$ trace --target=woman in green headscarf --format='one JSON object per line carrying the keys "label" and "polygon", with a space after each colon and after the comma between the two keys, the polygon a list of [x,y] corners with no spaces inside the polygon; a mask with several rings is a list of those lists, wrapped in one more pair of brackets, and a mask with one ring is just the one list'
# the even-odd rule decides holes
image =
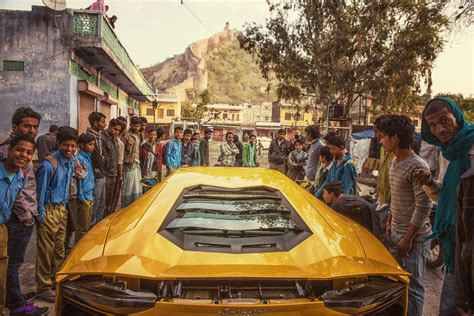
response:
{"label": "woman in green headscarf", "polygon": [[450,161],[440,187],[432,178],[430,174],[423,174],[423,170],[414,176],[424,184],[428,194],[438,201],[433,231],[433,236],[439,239],[442,243],[446,274],[440,304],[440,312],[455,309],[454,292],[454,279],[452,275],[454,271],[456,210],[456,191],[462,174],[468,170],[474,162],[474,125],[467,122],[459,106],[449,98],[435,98],[428,102],[423,113],[422,122],[422,139],[431,144],[440,147],[443,157]]}

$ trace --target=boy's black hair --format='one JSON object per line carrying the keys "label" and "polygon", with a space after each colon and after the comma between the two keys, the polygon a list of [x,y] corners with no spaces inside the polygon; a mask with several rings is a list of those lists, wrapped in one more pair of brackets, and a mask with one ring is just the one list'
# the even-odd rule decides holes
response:
{"label": "boy's black hair", "polygon": [[320,149],[319,155],[325,157],[326,161],[331,161],[333,160],[333,156],[330,151],[329,147],[325,146]]}
{"label": "boy's black hair", "polygon": [[315,139],[320,138],[320,130],[318,126],[314,125],[310,125],[305,128],[305,132],[309,135],[310,135],[312,139]]}
{"label": "boy's black hair", "polygon": [[230,131],[226,133],[225,138],[226,140],[228,136],[229,135],[233,135],[233,132],[230,132]]}
{"label": "boy's black hair", "polygon": [[17,125],[21,124],[23,118],[31,117],[37,119],[39,122],[41,119],[41,115],[30,107],[20,107],[15,110],[15,111],[12,117],[12,124]]}
{"label": "boy's black hair", "polygon": [[22,134],[24,135],[18,135],[14,137],[13,138],[10,142],[9,147],[10,149],[14,147],[20,142],[24,141],[33,144],[34,147],[35,145],[35,141],[31,136],[27,134]]}
{"label": "boy's black hair", "polygon": [[193,133],[191,129],[187,128],[186,128],[183,133],[183,135],[187,135],[190,134],[192,135]]}
{"label": "boy's black hair", "polygon": [[282,128],[283,129],[279,129],[277,133],[278,135],[282,133],[286,134],[286,130]]}
{"label": "boy's black hair", "polygon": [[109,122],[109,128],[117,125],[120,125],[123,130],[123,122],[119,121],[121,120],[115,119],[111,119]]}
{"label": "boy's black hair", "polygon": [[180,131],[183,131],[183,127],[179,125],[178,125],[174,128],[174,132],[182,130]]}
{"label": "boy's black hair", "polygon": [[141,123],[148,123],[147,119],[144,117],[140,117]]}
{"label": "boy's black hair", "polygon": [[71,127],[67,126],[62,126],[58,128],[58,132],[56,136],[57,143],[60,144],[63,142],[70,140],[73,140],[77,142],[78,134],[77,130]]}
{"label": "boy's black hair", "polygon": [[328,145],[331,145],[336,146],[340,148],[345,148],[345,142],[344,138],[338,135],[335,135],[335,136],[328,138],[327,141]]}
{"label": "boy's black hair", "polygon": [[212,129],[206,128],[204,132],[205,134],[210,133],[214,132],[211,130]]}
{"label": "boy's black hair", "polygon": [[86,144],[92,141],[95,141],[95,137],[90,134],[84,133],[78,137],[78,144]]}
{"label": "boy's black hair", "polygon": [[91,112],[88,117],[89,124],[92,126],[94,122],[99,122],[102,118],[106,118],[106,117],[103,113],[99,112]]}
{"label": "boy's black hair", "polygon": [[329,139],[333,137],[337,136],[337,133],[333,131],[330,131],[332,132],[328,132],[324,137],[324,139],[327,143]]}
{"label": "boy's black hair", "polygon": [[295,142],[296,145],[297,143],[303,145],[304,145],[304,142],[300,139],[296,139]]}
{"label": "boy's black hair", "polygon": [[380,127],[380,125],[383,120],[385,120],[389,118],[389,115],[381,115],[379,116],[374,120],[373,125],[379,129]]}
{"label": "boy's black hair", "polygon": [[58,125],[52,124],[54,125],[50,125],[49,130],[50,133],[53,133],[58,130],[59,126],[58,128]]}
{"label": "boy's black hair", "polygon": [[380,129],[382,133],[391,137],[396,135],[399,139],[399,149],[411,149],[413,145],[415,129],[411,119],[406,116],[402,115],[390,115],[387,119],[382,121],[380,125]]}
{"label": "boy's black hair", "polygon": [[157,138],[160,138],[163,134],[164,136],[165,132],[163,128],[162,127],[158,127],[156,130],[157,134]]}
{"label": "boy's black hair", "polygon": [[332,181],[328,183],[327,183],[325,187],[324,188],[328,193],[333,194],[337,197],[344,193],[344,189],[342,184],[341,181]]}
{"label": "boy's black hair", "polygon": [[130,118],[130,122],[131,126],[133,124],[141,124],[142,121],[141,121],[140,117],[134,116]]}
{"label": "boy's black hair", "polygon": [[117,119],[125,123],[127,123],[127,119],[125,117],[121,116],[117,117]]}
{"label": "boy's black hair", "polygon": [[250,134],[249,137],[250,138],[254,137],[254,138],[258,137],[254,134]]}

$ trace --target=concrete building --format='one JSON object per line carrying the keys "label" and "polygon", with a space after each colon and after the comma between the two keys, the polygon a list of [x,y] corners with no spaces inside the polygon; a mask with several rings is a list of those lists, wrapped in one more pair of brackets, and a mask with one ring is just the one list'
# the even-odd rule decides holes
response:
{"label": "concrete building", "polygon": [[178,95],[166,94],[158,94],[156,97],[157,105],[156,112],[152,106],[152,101],[144,102],[140,104],[140,115],[146,117],[149,124],[154,122],[158,125],[170,124],[171,122],[181,120],[181,104]]}
{"label": "concrete building", "polygon": [[43,119],[40,128],[40,133],[46,132],[50,124],[67,125],[78,128],[81,133],[88,125],[87,116],[92,110],[101,111],[109,118],[120,115],[127,116],[139,113],[139,103],[145,101],[152,92],[151,87],[133,62],[105,17],[98,11],[68,9],[62,12],[54,12],[45,7],[33,6],[31,11],[0,10],[0,104],[3,114],[0,118],[0,139],[5,138],[11,129],[11,117],[16,108],[23,106],[30,106],[43,115]]}
{"label": "concrete building", "polygon": [[243,111],[245,107],[242,105],[217,104],[210,104],[206,106],[208,110],[207,116],[209,124],[217,124],[238,125],[243,125]]}
{"label": "concrete building", "polygon": [[244,108],[242,112],[243,112],[243,125],[254,125],[258,122],[272,122],[272,102],[264,102],[260,104],[243,104]]}
{"label": "concrete building", "polygon": [[272,105],[272,121],[280,123],[282,127],[286,128],[301,127],[305,127],[317,123],[317,113],[312,110],[306,111],[304,107],[286,103],[282,103],[275,101]]}

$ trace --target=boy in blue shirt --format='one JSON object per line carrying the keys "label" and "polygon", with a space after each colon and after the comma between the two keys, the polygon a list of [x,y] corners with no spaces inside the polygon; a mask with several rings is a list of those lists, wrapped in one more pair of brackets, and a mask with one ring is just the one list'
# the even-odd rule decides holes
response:
{"label": "boy in blue shirt", "polygon": [[26,173],[22,168],[26,166],[32,160],[35,147],[35,143],[32,137],[27,135],[16,136],[12,139],[8,150],[7,159],[0,162],[0,199],[3,203],[0,203],[0,315],[2,315],[6,299],[6,283],[8,260],[7,252],[8,238],[8,233],[6,225],[10,217],[13,204],[26,181]]}
{"label": "boy in blue shirt", "polygon": [[83,179],[77,180],[77,203],[78,207],[77,212],[78,228],[75,234],[75,240],[76,244],[85,234],[90,228],[91,219],[94,195],[95,181],[94,171],[92,159],[92,153],[94,152],[95,144],[95,139],[92,135],[83,133],[78,137],[78,144],[80,149],[77,155],[78,162],[87,170],[87,176]]}
{"label": "boy in blue shirt", "polygon": [[183,154],[183,146],[182,142],[183,134],[183,128],[180,126],[176,126],[174,132],[174,136],[168,140],[165,146],[164,158],[167,171],[168,176],[176,170],[180,168]]}
{"label": "boy in blue shirt", "polygon": [[57,135],[58,150],[41,161],[37,176],[37,192],[39,213],[37,219],[39,222],[37,229],[37,251],[36,274],[37,289],[38,293],[37,298],[49,302],[54,302],[55,298],[55,291],[52,290],[53,280],[53,272],[59,268],[63,261],[65,256],[65,242],[67,219],[67,212],[66,205],[69,200],[69,190],[74,171],[74,154],[77,148],[77,131],[73,128],[64,126],[59,128]]}
{"label": "boy in blue shirt", "polygon": [[334,181],[341,181],[345,195],[357,195],[357,182],[358,174],[356,165],[354,160],[352,160],[350,154],[345,149],[345,139],[338,135],[327,138],[327,146],[334,158],[332,165],[328,172],[326,180],[321,186],[315,194],[321,200],[323,195],[323,190],[327,183]]}

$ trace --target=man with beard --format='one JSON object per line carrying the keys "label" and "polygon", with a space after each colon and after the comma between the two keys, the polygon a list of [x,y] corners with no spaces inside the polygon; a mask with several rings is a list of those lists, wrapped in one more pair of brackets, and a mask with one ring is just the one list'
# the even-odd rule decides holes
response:
{"label": "man with beard", "polygon": [[93,208],[91,222],[91,226],[93,226],[98,222],[103,219],[104,215],[106,194],[105,161],[102,142],[102,132],[106,126],[106,116],[100,112],[91,112],[88,118],[90,126],[85,133],[94,136],[96,145],[92,154],[92,159],[94,170],[95,179],[94,196]]}
{"label": "man with beard", "polygon": [[[424,141],[440,147],[443,157],[448,160],[446,171],[440,170],[444,176],[440,185],[434,181],[430,171],[420,171],[414,176],[425,186],[425,190],[433,199],[438,201],[433,231],[433,236],[438,238],[441,242],[443,251],[443,257],[445,264],[444,270],[445,274],[441,293],[439,315],[456,315],[456,304],[464,312],[467,307],[458,300],[458,305],[454,294],[461,291],[455,291],[456,278],[461,281],[457,282],[462,284],[462,280],[472,276],[473,271],[468,271],[460,266],[455,266],[460,263],[455,262],[455,250],[457,246],[455,240],[456,215],[457,203],[457,189],[462,175],[474,165],[474,125],[467,121],[458,105],[449,98],[435,98],[428,102],[422,115],[422,137]],[[463,247],[469,247],[469,243],[464,243]],[[470,261],[472,261],[472,248]]]}
{"label": "man with beard", "polygon": [[139,117],[132,117],[130,120],[130,127],[128,132],[123,139],[125,145],[124,160],[125,171],[124,192],[122,204],[124,208],[129,205],[140,197],[142,193],[142,189],[140,181],[141,179],[141,171],[139,158],[140,142],[140,133],[141,121]]}

